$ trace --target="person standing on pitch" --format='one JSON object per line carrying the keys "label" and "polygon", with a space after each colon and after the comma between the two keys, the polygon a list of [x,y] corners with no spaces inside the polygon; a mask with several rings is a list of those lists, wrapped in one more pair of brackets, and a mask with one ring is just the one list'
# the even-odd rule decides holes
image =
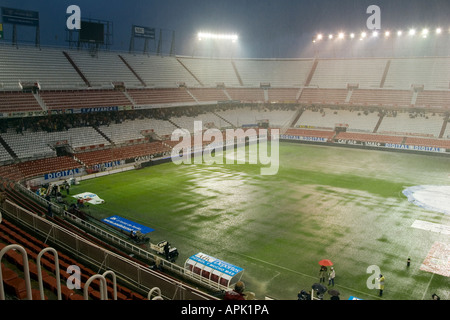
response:
{"label": "person standing on pitch", "polygon": [[325,279],[327,272],[327,267],[325,266],[321,266],[319,273],[320,284],[321,282],[325,283]]}
{"label": "person standing on pitch", "polygon": [[385,286],[385,277],[381,274],[380,273],[380,278],[378,279],[379,283],[379,296],[382,297]]}
{"label": "person standing on pitch", "polygon": [[330,286],[330,285],[334,286],[334,282],[335,276],[336,276],[335,271],[333,267],[332,266],[329,274],[329,281],[328,285]]}

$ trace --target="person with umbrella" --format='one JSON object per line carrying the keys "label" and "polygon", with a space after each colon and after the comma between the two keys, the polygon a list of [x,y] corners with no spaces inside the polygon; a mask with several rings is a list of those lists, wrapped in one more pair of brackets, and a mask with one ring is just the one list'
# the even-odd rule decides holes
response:
{"label": "person with umbrella", "polygon": [[320,268],[319,275],[319,282],[322,283],[322,282],[325,283],[325,277],[327,273],[327,267],[322,265]]}
{"label": "person with umbrella", "polygon": [[322,282],[325,283],[325,278],[327,274],[327,266],[332,266],[333,264],[330,260],[326,259],[319,261],[319,265],[321,266],[319,273],[319,282],[322,283]]}

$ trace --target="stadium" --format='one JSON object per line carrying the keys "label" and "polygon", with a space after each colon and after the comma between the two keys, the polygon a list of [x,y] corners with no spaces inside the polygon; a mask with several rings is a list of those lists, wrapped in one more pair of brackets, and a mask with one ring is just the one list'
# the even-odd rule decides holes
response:
{"label": "stadium", "polygon": [[[90,46],[90,39],[85,47],[51,47],[0,43],[0,180],[1,198],[0,249],[3,288],[0,299],[65,300],[222,300],[242,282],[246,300],[298,300],[302,291],[311,299],[410,300],[431,300],[434,294],[445,300],[449,297],[449,248],[450,58],[442,56],[414,57],[253,59],[249,58],[219,58],[112,51]],[[210,164],[198,161],[176,165],[173,157],[188,155],[200,160],[213,141],[204,137],[212,131],[225,138],[227,130],[236,135],[214,149],[215,155],[232,161]],[[268,162],[250,162],[251,154],[267,143],[274,157],[276,144],[280,165],[275,175],[261,175]],[[336,271],[335,283],[320,279],[319,270],[325,259]],[[189,148],[174,152],[179,142],[172,134],[179,129],[188,132]],[[380,295],[379,274],[385,277],[385,291]]]}

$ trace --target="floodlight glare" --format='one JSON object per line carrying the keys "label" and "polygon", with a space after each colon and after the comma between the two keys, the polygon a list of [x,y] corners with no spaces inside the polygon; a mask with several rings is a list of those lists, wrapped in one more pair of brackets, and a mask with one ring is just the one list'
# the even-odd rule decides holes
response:
{"label": "floodlight glare", "polygon": [[412,36],[414,36],[416,34],[416,30],[414,29],[410,29],[409,31],[409,35]]}
{"label": "floodlight glare", "polygon": [[339,37],[338,35],[339,39],[344,39],[344,33],[340,32],[342,33],[339,33]]}
{"label": "floodlight glare", "polygon": [[385,33],[385,37],[390,37],[390,31],[386,31]]}
{"label": "floodlight glare", "polygon": [[397,32],[398,37],[399,36],[402,36],[403,32],[401,30]]}
{"label": "floodlight glare", "polygon": [[320,33],[317,37],[317,40],[322,40],[323,39],[323,35],[321,34]]}
{"label": "floodlight glare", "polygon": [[351,39],[354,39],[355,38],[355,34],[353,33],[351,33],[350,36]]}
{"label": "floodlight glare", "polygon": [[217,34],[200,32],[198,34],[198,39],[200,40],[204,39],[223,40],[232,40],[230,41],[235,42],[238,40],[238,36],[234,34]]}
{"label": "floodlight glare", "polygon": [[328,38],[331,40],[332,38],[333,40],[333,35],[331,33]]}
{"label": "floodlight glare", "polygon": [[441,28],[437,28],[436,30],[436,34],[441,34],[442,33],[442,29]]}
{"label": "floodlight glare", "polygon": [[422,35],[423,37],[427,37],[428,33],[429,35],[429,30],[427,29],[423,29],[422,31]]}
{"label": "floodlight glare", "polygon": [[366,32],[362,32],[361,37],[363,39],[367,37],[367,33]]}
{"label": "floodlight glare", "polygon": [[378,37],[378,35],[379,35],[377,31],[374,31],[372,34],[373,37]]}

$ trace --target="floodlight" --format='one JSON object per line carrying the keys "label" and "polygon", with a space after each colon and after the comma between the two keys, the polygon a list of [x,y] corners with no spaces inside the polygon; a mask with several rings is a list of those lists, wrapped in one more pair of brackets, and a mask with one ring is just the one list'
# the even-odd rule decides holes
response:
{"label": "floodlight", "polygon": [[328,38],[331,40],[332,38],[333,40],[333,35],[331,33]]}
{"label": "floodlight", "polygon": [[442,29],[441,28],[437,28],[436,30],[436,34],[441,34],[442,33]]}
{"label": "floodlight", "polygon": [[429,33],[429,30],[427,29],[423,29],[422,31],[422,35],[425,39],[428,35]]}
{"label": "floodlight", "polygon": [[390,37],[390,31],[386,31],[385,33],[385,37]]}
{"label": "floodlight", "polygon": [[398,36],[402,36],[403,35],[403,31],[399,30],[397,33]]}
{"label": "floodlight", "polygon": [[363,39],[367,37],[367,33],[366,32],[362,32],[361,34],[361,38]]}
{"label": "floodlight", "polygon": [[416,34],[416,30],[414,29],[410,29],[409,31],[409,35],[412,36],[414,36]]}
{"label": "floodlight", "polygon": [[230,41],[235,42],[238,40],[238,36],[234,34],[217,34],[200,32],[198,34],[198,38],[199,40],[206,39],[225,40],[232,40]]}
{"label": "floodlight", "polygon": [[323,39],[323,35],[321,34],[320,33],[317,37],[317,40],[322,40]]}
{"label": "floodlight", "polygon": [[350,36],[351,39],[354,39],[355,38],[355,34],[353,33],[351,33]]}
{"label": "floodlight", "polygon": [[373,31],[372,36],[374,37],[378,37],[378,35],[379,35],[377,31]]}
{"label": "floodlight", "polygon": [[340,32],[342,33],[339,33],[338,37],[340,38],[338,39],[344,39],[345,36],[344,33]]}

